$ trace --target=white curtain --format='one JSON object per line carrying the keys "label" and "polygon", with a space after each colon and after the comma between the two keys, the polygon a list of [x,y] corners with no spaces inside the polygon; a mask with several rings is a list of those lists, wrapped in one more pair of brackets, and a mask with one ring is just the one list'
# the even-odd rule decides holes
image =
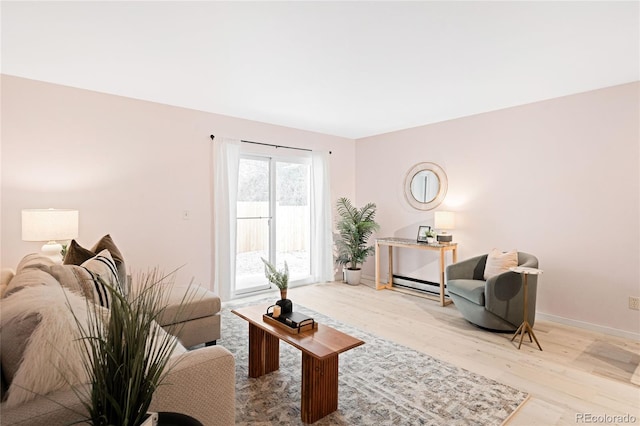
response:
{"label": "white curtain", "polygon": [[311,211],[312,217],[312,242],[314,245],[311,250],[313,254],[312,265],[312,274],[315,282],[334,281],[332,219],[332,207],[330,189],[329,162],[329,153],[320,151],[312,151],[312,172],[311,170],[312,199]]}
{"label": "white curtain", "polygon": [[226,138],[214,139],[213,156],[214,180],[213,228],[214,256],[213,269],[214,289],[223,301],[229,300],[235,287],[236,247],[237,198],[240,149],[240,140]]}

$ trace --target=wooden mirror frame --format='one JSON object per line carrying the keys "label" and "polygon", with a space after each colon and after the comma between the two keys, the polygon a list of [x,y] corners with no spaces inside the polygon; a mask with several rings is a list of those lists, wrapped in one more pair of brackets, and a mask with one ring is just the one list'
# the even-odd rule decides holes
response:
{"label": "wooden mirror frame", "polygon": [[[442,168],[435,163],[427,162],[422,162],[413,166],[405,176],[404,187],[404,193],[406,201],[413,207],[416,209],[425,211],[434,209],[443,201],[446,195],[448,187],[448,182],[446,174]],[[416,199],[411,190],[412,182],[415,176],[422,171],[430,171],[435,174],[439,181],[439,188],[435,197],[431,200],[427,202],[421,202]]]}

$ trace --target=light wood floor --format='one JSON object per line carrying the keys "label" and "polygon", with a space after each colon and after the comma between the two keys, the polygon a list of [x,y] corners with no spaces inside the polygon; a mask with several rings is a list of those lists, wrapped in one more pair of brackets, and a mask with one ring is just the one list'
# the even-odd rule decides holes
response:
{"label": "light wood floor", "polygon": [[389,290],[376,291],[366,285],[352,286],[337,282],[288,289],[288,296],[294,303],[302,305],[364,330],[529,393],[531,397],[511,419],[508,425],[574,425],[583,423],[575,417],[580,413],[595,415],[635,415],[635,424],[640,424],[640,342],[602,334],[547,321],[537,320],[533,329],[544,351],[540,351],[526,337],[520,350],[510,340],[512,335],[485,331],[470,324],[462,318],[454,305],[442,307],[434,301]]}

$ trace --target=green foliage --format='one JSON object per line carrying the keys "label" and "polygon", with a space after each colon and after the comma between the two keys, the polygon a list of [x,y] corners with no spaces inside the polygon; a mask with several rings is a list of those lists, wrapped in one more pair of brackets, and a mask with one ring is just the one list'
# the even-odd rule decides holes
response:
{"label": "green foliage", "polygon": [[373,254],[375,250],[373,246],[367,246],[367,242],[373,233],[379,229],[379,225],[375,222],[376,206],[374,203],[369,203],[359,209],[352,205],[350,200],[344,197],[337,200],[337,211],[339,218],[337,225],[338,234],[336,239],[337,257],[336,262],[341,265],[348,265],[348,269],[358,269],[360,264],[364,262],[369,255]]}
{"label": "green foliage", "polygon": [[273,265],[265,259],[261,257],[261,259],[265,265],[265,276],[269,281],[271,283],[275,284],[279,289],[283,290],[288,288],[289,273],[288,266],[286,260],[284,263],[284,270],[280,271],[277,270],[274,265]]}
{"label": "green foliage", "polygon": [[89,324],[81,324],[76,317],[80,331],[81,339],[85,341],[84,367],[88,374],[91,385],[86,395],[78,395],[89,414],[89,421],[95,426],[119,425],[126,426],[136,426],[142,423],[147,413],[154,393],[170,370],[167,366],[177,342],[170,334],[159,332],[160,326],[155,322],[164,309],[161,289],[167,277],[154,270],[148,274],[140,276],[140,291],[135,294],[126,295],[105,283],[112,299],[110,310],[97,307],[91,309]]}

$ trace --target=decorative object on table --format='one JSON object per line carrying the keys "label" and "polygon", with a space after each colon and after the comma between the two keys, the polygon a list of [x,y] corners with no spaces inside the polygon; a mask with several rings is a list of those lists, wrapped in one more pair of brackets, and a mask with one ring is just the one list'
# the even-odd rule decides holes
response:
{"label": "decorative object on table", "polygon": [[536,337],[531,326],[528,321],[528,314],[527,310],[528,300],[528,276],[531,275],[537,276],[543,273],[543,271],[537,268],[517,266],[510,268],[510,271],[523,275],[523,293],[524,304],[523,321],[512,337],[511,342],[520,334],[520,339],[518,349],[520,349],[522,344],[523,338],[525,334],[529,335],[530,343],[532,336],[541,352],[542,350],[541,346]]}
{"label": "decorative object on table", "polygon": [[437,241],[441,243],[448,243],[452,242],[452,235],[446,231],[454,229],[455,225],[455,217],[453,212],[445,211],[436,211],[434,218],[434,227],[439,231],[437,235]]}
{"label": "decorative object on table", "polygon": [[292,334],[298,334],[310,330],[317,329],[318,325],[312,317],[298,312],[289,312],[285,314],[280,314],[278,311],[279,305],[272,305],[267,308],[267,312],[263,316],[263,320],[268,323],[283,329]]}
{"label": "decorative object on table", "polygon": [[337,225],[338,234],[335,239],[336,241],[337,255],[336,262],[346,268],[346,279],[348,284],[355,285],[360,283],[361,270],[360,266],[375,250],[373,246],[367,246],[368,239],[372,236],[373,232],[379,229],[379,225],[375,222],[376,206],[374,203],[368,203],[359,209],[354,206],[349,199],[343,197],[337,200],[337,211],[339,218]]}
{"label": "decorative object on table", "polygon": [[147,274],[140,274],[136,293],[124,295],[115,287],[103,282],[103,287],[108,291],[111,303],[108,311],[97,306],[91,310],[87,324],[76,318],[83,347],[83,365],[91,385],[88,390],[74,389],[89,414],[88,421],[95,426],[110,425],[125,425],[136,426],[145,424],[149,416],[148,410],[155,391],[170,371],[167,364],[177,345],[177,339],[162,330],[155,320],[163,313],[162,286],[171,285],[170,279],[174,274],[164,275],[155,269]]}
{"label": "decorative object on table", "polygon": [[265,266],[265,277],[273,284],[280,289],[281,299],[283,300],[287,298],[287,291],[288,287],[289,273],[288,266],[286,261],[284,261],[284,269],[280,271],[277,270],[275,266],[265,259],[261,258]]}
{"label": "decorative object on table", "polygon": [[283,315],[293,312],[293,304],[291,300],[289,299],[281,299],[276,302],[276,305],[280,307],[281,311],[280,314]]}
{"label": "decorative object on table", "polygon": [[68,241],[78,237],[78,220],[79,214],[78,210],[64,209],[23,209],[21,213],[22,217],[22,241],[29,241],[46,242],[41,249],[44,255],[50,258],[57,263],[62,263],[63,245],[57,241]]}
{"label": "decorative object on table", "polygon": [[417,238],[417,242],[421,243],[425,243],[428,242],[428,239],[431,228],[430,226],[419,226],[419,228]]}

